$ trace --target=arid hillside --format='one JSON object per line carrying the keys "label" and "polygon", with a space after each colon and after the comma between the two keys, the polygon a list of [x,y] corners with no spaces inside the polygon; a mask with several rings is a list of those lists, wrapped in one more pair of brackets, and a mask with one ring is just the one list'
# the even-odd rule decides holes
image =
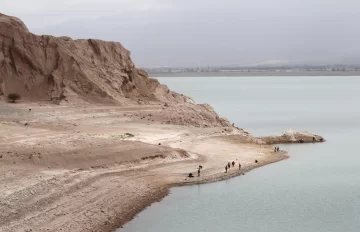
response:
{"label": "arid hillside", "polygon": [[131,100],[150,100],[155,101],[160,99],[155,95],[160,94],[162,101],[169,101],[184,102],[187,98],[169,91],[156,80],[148,77],[146,72],[136,69],[130,57],[130,52],[123,47],[119,42],[108,42],[90,39],[86,40],[73,40],[68,37],[38,36],[30,33],[24,23],[19,19],[0,14],[0,42],[1,46],[0,55],[0,80],[1,84],[0,94],[6,94],[12,92],[20,93],[26,100],[50,100],[55,102],[77,100],[83,100],[87,102],[104,102],[125,104]]}
{"label": "arid hillside", "polygon": [[124,106],[137,105],[164,105],[164,111],[169,112],[168,124],[192,125],[200,127],[227,126],[231,124],[225,119],[220,118],[208,104],[197,105],[188,97],[169,90],[166,85],[161,85],[158,80],[149,77],[145,71],[136,68],[130,57],[130,52],[123,47],[119,42],[108,42],[90,39],[84,40],[73,40],[68,37],[57,37],[46,35],[39,36],[31,33],[20,19],[0,14],[0,99],[5,97],[10,93],[19,93],[24,101],[50,101],[57,104],[111,104]]}

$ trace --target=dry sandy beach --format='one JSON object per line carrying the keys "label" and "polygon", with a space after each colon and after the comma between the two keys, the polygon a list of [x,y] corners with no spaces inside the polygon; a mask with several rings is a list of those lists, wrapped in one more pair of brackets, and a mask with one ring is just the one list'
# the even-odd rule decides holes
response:
{"label": "dry sandy beach", "polygon": [[[272,147],[263,142],[296,142],[304,138],[308,143],[316,139],[311,134],[255,138],[245,131],[236,127],[226,119],[219,117],[212,107],[206,104],[196,104],[192,99],[170,90],[155,79],[149,78],[146,72],[136,68],[129,53],[120,43],[89,39],[74,40],[68,37],[40,36],[31,33],[21,19],[0,14],[0,74],[0,231],[112,231],[131,219],[148,205],[163,198],[172,186],[209,182],[228,178],[239,175],[254,168],[287,158],[286,151],[274,152]],[[5,98],[15,93],[21,95],[23,101],[15,104],[8,103]],[[233,161],[242,165],[241,170],[233,168],[225,174],[225,164]],[[201,176],[197,177],[197,168],[203,166]],[[191,171],[196,177],[192,178],[187,177]]]}
{"label": "dry sandy beach", "polygon": [[[167,124],[168,116],[162,112],[163,106],[118,107],[114,106],[59,106],[48,104],[27,103],[16,104],[0,103],[0,187],[1,191],[0,202],[0,227],[2,231],[111,231],[129,221],[140,211],[153,202],[157,201],[166,195],[171,186],[215,181],[239,175],[254,168],[287,158],[286,152],[274,153],[272,147],[261,143],[259,139],[254,138],[244,130],[228,127],[199,128],[191,126]],[[242,171],[232,167],[226,175],[224,167],[230,161],[242,163]],[[203,166],[200,178],[196,175],[199,164]],[[187,178],[190,171],[197,177]],[[255,158],[260,162],[255,165]]]}

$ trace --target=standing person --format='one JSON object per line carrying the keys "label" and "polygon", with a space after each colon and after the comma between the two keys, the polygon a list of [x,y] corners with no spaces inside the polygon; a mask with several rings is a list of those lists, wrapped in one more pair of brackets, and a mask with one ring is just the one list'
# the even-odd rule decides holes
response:
{"label": "standing person", "polygon": [[230,170],[231,165],[229,161],[228,163],[228,167]]}
{"label": "standing person", "polygon": [[233,168],[235,166],[235,162],[233,160],[232,164]]}
{"label": "standing person", "polygon": [[239,171],[241,169],[241,165],[239,161]]}
{"label": "standing person", "polygon": [[200,177],[200,167],[198,170],[198,177]]}
{"label": "standing person", "polygon": [[280,150],[279,146],[278,148],[277,146],[277,152],[281,151]]}
{"label": "standing person", "polygon": [[228,167],[226,164],[225,169],[225,170],[227,174]]}

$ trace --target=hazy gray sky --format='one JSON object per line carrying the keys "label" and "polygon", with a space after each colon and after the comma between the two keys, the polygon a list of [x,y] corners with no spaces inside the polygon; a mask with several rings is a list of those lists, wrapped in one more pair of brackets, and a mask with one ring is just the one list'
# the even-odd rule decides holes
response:
{"label": "hazy gray sky", "polygon": [[142,66],[174,65],[179,66],[185,65],[248,64],[271,60],[287,60],[291,62],[337,62],[360,63],[360,0],[220,0],[64,0],[60,1],[44,0],[0,0],[1,12],[21,18],[33,33],[40,34],[68,35],[77,38],[93,38],[118,41],[131,51],[135,63]]}

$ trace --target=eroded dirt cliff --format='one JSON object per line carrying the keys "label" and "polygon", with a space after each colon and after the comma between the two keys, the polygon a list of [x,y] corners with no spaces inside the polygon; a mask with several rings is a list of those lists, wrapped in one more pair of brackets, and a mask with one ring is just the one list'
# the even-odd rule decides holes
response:
{"label": "eroded dirt cliff", "polygon": [[[130,52],[123,47],[119,42],[107,42],[93,39],[81,40],[73,40],[68,37],[56,37],[47,35],[39,36],[30,33],[24,23],[19,19],[0,14],[0,42],[1,46],[0,55],[0,78],[1,86],[0,91],[2,95],[12,92],[20,93],[23,98],[30,100],[50,100],[56,102],[82,100],[88,102],[113,102],[125,104],[132,99],[171,101],[180,102],[186,100],[183,96],[169,91],[156,80],[148,77],[146,72],[136,69],[130,57]],[[158,88],[162,88],[160,100],[156,95]]]}
{"label": "eroded dirt cliff", "polygon": [[[230,124],[227,120],[221,119],[209,105],[197,105],[188,97],[169,90],[165,85],[160,84],[158,80],[149,77],[145,71],[136,68],[130,57],[130,52],[118,42],[109,42],[91,39],[74,40],[68,37],[56,37],[48,35],[39,36],[31,33],[20,19],[2,14],[0,14],[0,98],[10,93],[18,93],[26,101],[51,101],[58,104],[84,104],[99,103],[103,104],[132,105],[164,104],[164,107],[176,105],[176,110],[169,108],[169,123],[199,126],[229,126]],[[182,115],[175,114],[180,111],[186,112]]]}

